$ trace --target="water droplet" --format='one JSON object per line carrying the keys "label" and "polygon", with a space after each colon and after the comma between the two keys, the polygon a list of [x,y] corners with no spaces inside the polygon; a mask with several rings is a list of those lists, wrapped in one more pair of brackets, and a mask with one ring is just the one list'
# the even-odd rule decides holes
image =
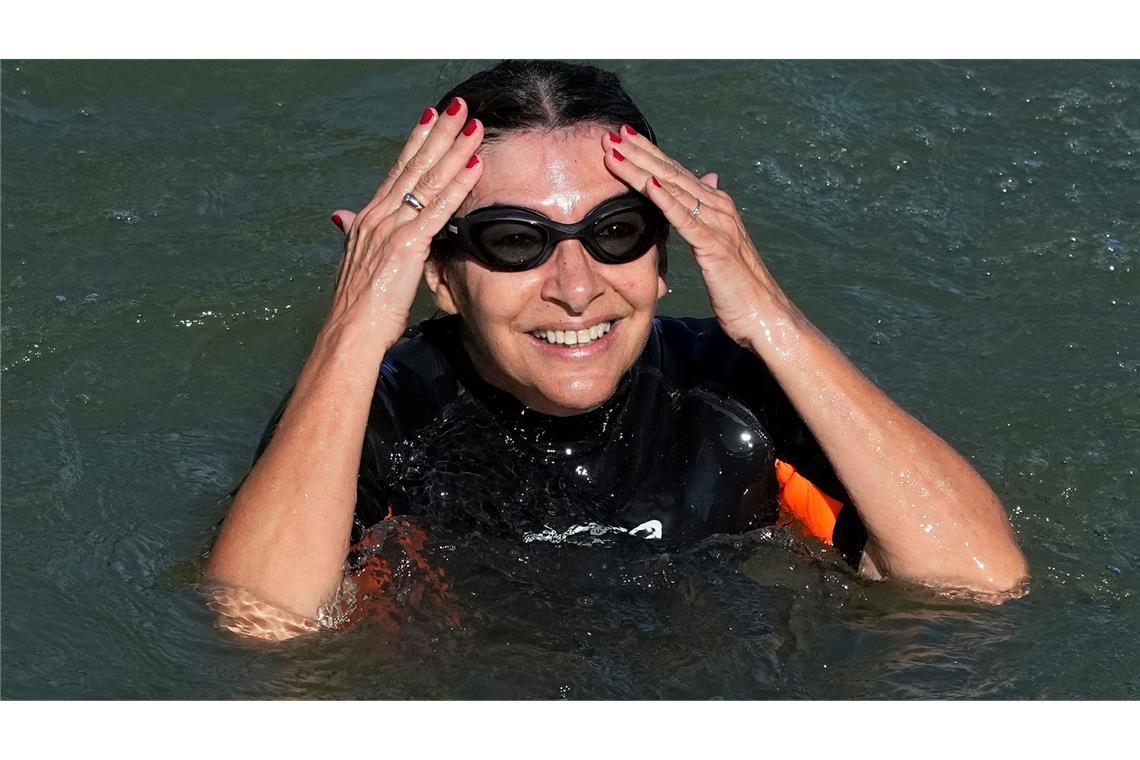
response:
{"label": "water droplet", "polygon": [[110,218],[115,221],[120,221],[131,225],[139,223],[139,217],[129,210],[115,209],[110,212],[109,217]]}

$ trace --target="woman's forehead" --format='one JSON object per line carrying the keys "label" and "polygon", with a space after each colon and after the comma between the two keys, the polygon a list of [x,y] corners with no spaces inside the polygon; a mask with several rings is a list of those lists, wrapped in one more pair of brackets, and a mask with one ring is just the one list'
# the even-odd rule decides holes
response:
{"label": "woman's forehead", "polygon": [[612,175],[605,166],[601,138],[608,130],[600,125],[553,131],[514,133],[496,140],[480,152],[484,165],[482,176],[459,211],[464,214],[495,203],[532,208],[557,221],[576,222],[603,200],[628,191],[628,186]]}

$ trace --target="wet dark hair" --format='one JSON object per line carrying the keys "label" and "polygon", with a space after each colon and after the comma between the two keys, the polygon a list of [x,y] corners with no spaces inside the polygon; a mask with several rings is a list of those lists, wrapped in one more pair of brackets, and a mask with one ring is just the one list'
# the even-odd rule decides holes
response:
{"label": "wet dark hair", "polygon": [[[492,144],[498,139],[513,132],[566,129],[578,126],[601,125],[616,131],[625,123],[656,144],[656,134],[645,117],[624,89],[617,75],[594,66],[545,60],[533,61],[508,60],[474,75],[453,87],[438,101],[437,110],[443,112],[454,97],[461,97],[467,103],[469,116],[480,120],[484,127],[484,144]],[[658,246],[658,271],[663,277],[667,271],[666,242],[669,229],[667,225]]]}
{"label": "wet dark hair", "polygon": [[642,113],[624,89],[617,75],[594,66],[544,60],[540,61],[504,61],[489,69],[478,73],[454,87],[440,99],[437,109],[443,111],[454,97],[462,97],[468,105],[469,115],[483,122],[486,142],[491,142],[505,133],[529,130],[556,130],[580,125],[599,124],[616,130],[626,123],[656,143],[655,133]]}

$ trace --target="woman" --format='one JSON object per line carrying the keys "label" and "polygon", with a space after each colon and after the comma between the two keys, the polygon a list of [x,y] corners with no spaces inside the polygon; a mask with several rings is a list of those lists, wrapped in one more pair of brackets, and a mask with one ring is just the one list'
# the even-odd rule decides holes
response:
{"label": "woman", "polygon": [[[766,268],[715,173],[698,178],[659,149],[648,124],[611,73],[569,64],[508,62],[470,78],[424,113],[386,179],[363,210],[333,214],[347,238],[331,309],[269,442],[235,498],[210,557],[207,573],[215,581],[275,607],[291,625],[271,637],[307,629],[341,585],[350,538],[395,511],[425,514],[461,529],[505,530],[527,541],[627,533],[641,538],[673,540],[773,523],[780,505],[847,556],[863,574],[996,594],[1018,589],[1027,570],[1002,506],[981,477],[951,448],[875,388],[789,301]],[[670,225],[690,244],[705,282],[716,320],[654,320],[656,301],[666,293],[664,239]],[[399,346],[422,275],[447,318],[425,323],[419,333]],[[240,604],[236,591],[221,604]]]}

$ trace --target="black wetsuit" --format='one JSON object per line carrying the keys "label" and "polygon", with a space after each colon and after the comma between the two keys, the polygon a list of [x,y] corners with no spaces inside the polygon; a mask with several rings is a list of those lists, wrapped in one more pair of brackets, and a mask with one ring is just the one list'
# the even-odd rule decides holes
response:
{"label": "black wetsuit", "polygon": [[391,514],[416,515],[432,533],[483,532],[535,540],[602,542],[632,536],[669,542],[688,541],[716,532],[737,533],[776,523],[779,507],[774,462],[778,456],[843,505],[832,539],[847,561],[856,562],[867,538],[864,528],[824,453],[762,361],[732,342],[712,319],[655,319],[646,348],[611,399],[598,409],[576,417],[552,417],[527,410],[513,397],[488,385],[476,374],[459,340],[457,318],[447,317],[424,321],[385,356],[373,401],[361,458],[355,536]]}

